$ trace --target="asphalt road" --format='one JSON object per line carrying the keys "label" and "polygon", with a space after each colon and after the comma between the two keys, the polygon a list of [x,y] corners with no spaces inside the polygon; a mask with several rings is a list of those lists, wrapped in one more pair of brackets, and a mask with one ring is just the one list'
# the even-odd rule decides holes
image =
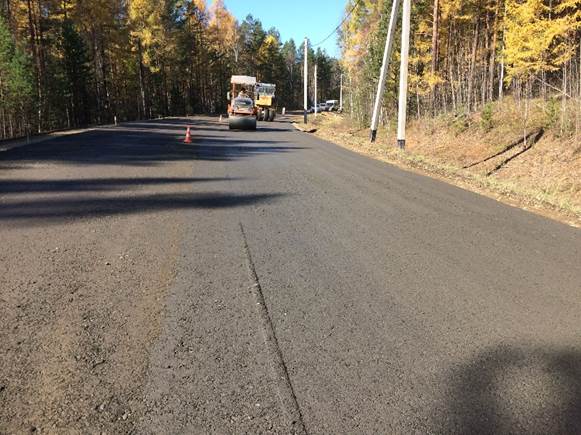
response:
{"label": "asphalt road", "polygon": [[[575,229],[437,181],[375,161],[294,130],[288,122],[261,123],[257,132],[231,132],[215,118],[162,120],[102,129],[0,152],[0,433],[100,433],[581,433],[581,233]],[[193,124],[193,144],[181,144],[186,123]]]}

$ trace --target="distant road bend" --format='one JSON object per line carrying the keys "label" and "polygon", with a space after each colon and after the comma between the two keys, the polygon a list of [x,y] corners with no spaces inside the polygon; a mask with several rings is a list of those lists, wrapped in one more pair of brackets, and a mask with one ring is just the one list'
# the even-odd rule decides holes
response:
{"label": "distant road bend", "polygon": [[[579,230],[437,181],[370,159],[293,129],[287,119],[259,124],[258,131],[231,131],[214,117],[128,123],[0,152],[0,433],[44,432],[167,433],[308,433],[313,434],[404,433],[581,433],[581,235]],[[187,124],[192,125],[193,144],[181,143]]]}

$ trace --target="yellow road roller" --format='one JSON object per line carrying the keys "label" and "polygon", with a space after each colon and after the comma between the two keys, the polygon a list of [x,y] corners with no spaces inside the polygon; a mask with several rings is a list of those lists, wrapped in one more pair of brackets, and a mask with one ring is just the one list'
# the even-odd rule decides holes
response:
{"label": "yellow road roller", "polygon": [[257,109],[255,102],[256,77],[235,75],[231,77],[231,89],[227,96],[229,103],[228,107],[229,129],[255,130],[257,126]]}

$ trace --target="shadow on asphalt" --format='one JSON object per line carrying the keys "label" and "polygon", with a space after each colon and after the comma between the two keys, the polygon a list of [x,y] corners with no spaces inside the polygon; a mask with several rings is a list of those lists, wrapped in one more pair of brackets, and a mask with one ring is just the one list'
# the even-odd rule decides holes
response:
{"label": "shadow on asphalt", "polygon": [[290,127],[274,128],[275,127],[261,126],[259,123],[258,130],[256,131],[263,132],[277,132],[292,131]]}
{"label": "shadow on asphalt", "polygon": [[461,366],[453,370],[450,377],[450,387],[446,415],[437,433],[493,434],[498,433],[581,433],[581,351],[566,348],[558,349],[500,346],[483,352],[467,365]]}
{"label": "shadow on asphalt", "polygon": [[233,141],[229,139],[217,139],[213,138],[206,141],[201,141],[203,144],[195,146],[196,160],[229,161],[247,157],[252,155],[272,153],[284,153],[306,149],[305,147],[273,146],[247,146],[225,145],[216,146],[216,144],[224,143],[229,144]]}
{"label": "shadow on asphalt", "polygon": [[174,185],[182,184],[216,182],[225,181],[240,180],[240,178],[208,178],[146,177],[144,178],[122,178],[58,179],[36,180],[14,179],[0,180],[0,194],[41,193],[88,192],[99,192],[132,189],[147,186]]}
{"label": "shadow on asphalt", "polygon": [[194,133],[192,144],[183,144],[180,137],[168,132],[151,131],[151,133],[111,129],[113,130],[94,131],[72,137],[61,138],[42,143],[23,146],[0,153],[0,169],[12,169],[25,168],[25,163],[57,163],[90,165],[95,164],[122,165],[158,165],[167,161],[211,160],[232,161],[267,153],[283,153],[296,151],[304,148],[292,146],[281,146],[285,141],[258,139],[254,136],[219,137],[203,136]]}
{"label": "shadow on asphalt", "polygon": [[[284,153],[296,151],[299,147],[281,145],[283,141],[269,140],[257,134],[251,135],[227,134],[215,136],[200,134],[200,126],[217,126],[223,129],[215,120],[193,120],[175,119],[135,123],[117,128],[99,129],[73,136],[57,138],[50,141],[19,147],[0,153],[0,168],[24,170],[47,164],[62,164],[72,166],[103,165],[155,166],[176,161],[234,161],[270,153]],[[236,194],[227,192],[207,193],[142,194],[128,192],[144,186],[218,182],[227,181],[223,178],[184,178],[158,177],[129,179],[125,178],[60,179],[28,180],[21,177],[0,179],[0,194],[6,198],[0,209],[0,220],[12,224],[44,225],[62,222],[72,219],[183,209],[210,209],[236,207],[275,200],[281,194]],[[116,192],[114,197],[57,196],[68,192]],[[184,144],[178,130],[184,130],[186,125],[194,125],[193,144]],[[21,198],[16,195],[25,193],[56,193],[55,197]]]}
{"label": "shadow on asphalt", "polygon": [[122,131],[126,129],[138,129],[165,130],[179,132],[184,132],[188,126],[195,130],[223,130],[227,125],[220,124],[218,120],[212,121],[188,120],[182,119],[184,120],[156,120],[148,122],[132,122],[121,126],[116,129]]}
{"label": "shadow on asphalt", "polygon": [[64,222],[77,218],[92,218],[104,216],[121,215],[162,211],[188,209],[214,209],[240,207],[258,203],[270,202],[280,198],[284,194],[241,194],[223,193],[201,194],[194,193],[192,194],[164,194],[125,196],[102,198],[59,198],[12,202],[5,203],[0,210],[0,220],[33,221],[38,219],[38,224],[44,225]]}
{"label": "shadow on asphalt", "polygon": [[[194,131],[228,131],[228,118],[224,115],[222,123],[217,118],[214,120],[201,120],[197,119],[189,120],[184,119],[176,120],[154,120],[147,122],[132,122],[121,126],[118,130],[129,129],[152,129],[167,130],[185,133],[187,126],[191,126]],[[271,122],[259,121],[257,124],[260,131],[270,131],[274,132],[287,131],[291,129],[286,125],[283,125],[278,128],[272,126]],[[284,119],[274,121],[279,124],[287,124],[292,122]],[[245,132],[243,129],[239,132]]]}

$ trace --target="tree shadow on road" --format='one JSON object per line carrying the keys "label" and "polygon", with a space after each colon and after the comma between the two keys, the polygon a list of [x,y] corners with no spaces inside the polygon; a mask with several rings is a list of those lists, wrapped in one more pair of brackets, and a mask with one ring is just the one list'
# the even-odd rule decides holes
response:
{"label": "tree shadow on road", "polygon": [[198,126],[214,125],[218,124],[218,116],[213,117],[203,116],[195,116],[193,117],[160,118],[148,120],[136,121],[127,122],[125,125],[134,125],[139,124],[145,126],[154,126],[158,124],[169,125],[182,126],[182,127],[187,125]]}
{"label": "tree shadow on road", "polygon": [[444,416],[439,419],[441,423],[438,433],[484,434],[507,433],[581,433],[581,350],[570,348],[550,348],[500,346],[485,351],[467,364],[452,370],[450,377],[451,387]]}
{"label": "tree shadow on road", "polygon": [[0,194],[40,193],[93,192],[124,190],[149,186],[159,186],[198,183],[206,183],[237,180],[241,178],[205,178],[183,177],[141,177],[139,178],[97,178],[63,179],[30,180],[22,179],[12,179],[0,180]]}
{"label": "tree shadow on road", "polygon": [[[114,128],[100,128],[80,134],[55,138],[44,142],[20,146],[0,153],[0,169],[26,169],[30,164],[115,165],[152,166],[174,161],[207,160],[233,161],[268,153],[285,153],[304,149],[280,140],[269,139],[258,132],[245,132],[227,135],[226,125],[221,125],[217,120],[197,119],[174,119],[130,123]],[[182,143],[187,124],[192,126],[193,143],[188,144]],[[224,130],[224,134],[213,135],[207,130]],[[262,132],[283,130],[265,127]]]}
{"label": "tree shadow on road", "polygon": [[159,165],[165,162],[207,160],[233,161],[268,153],[285,153],[300,150],[300,147],[279,145],[285,142],[270,140],[260,140],[242,137],[238,138],[194,136],[192,144],[185,144],[171,133],[158,133],[145,134],[128,130],[107,130],[106,134],[98,131],[89,132],[71,137],[63,137],[46,142],[19,147],[0,153],[0,168],[10,169],[25,168],[26,164],[39,163],[62,163],[76,165],[117,165],[150,166]]}
{"label": "tree shadow on road", "polygon": [[247,146],[232,144],[234,142],[229,139],[210,139],[212,140],[203,141],[195,147],[196,160],[229,161],[236,160],[251,156],[274,153],[286,153],[294,151],[307,149],[305,147],[273,146],[274,145],[260,146]]}
{"label": "tree shadow on road", "polygon": [[223,192],[223,193],[162,194],[158,194],[91,198],[79,197],[59,197],[39,200],[11,201],[5,202],[0,209],[0,221],[19,225],[24,223],[41,225],[62,223],[75,219],[165,211],[191,209],[215,209],[241,207],[253,204],[271,202],[280,198],[284,194],[239,194]]}
{"label": "tree shadow on road", "polygon": [[161,119],[159,120],[154,120],[145,122],[131,122],[126,124],[122,124],[118,129],[120,130],[127,129],[156,130],[166,130],[176,132],[185,132],[186,128],[189,126],[196,130],[204,130],[211,131],[224,130],[227,124],[220,124],[217,118],[215,121],[195,119],[174,119],[170,120],[166,119]]}

